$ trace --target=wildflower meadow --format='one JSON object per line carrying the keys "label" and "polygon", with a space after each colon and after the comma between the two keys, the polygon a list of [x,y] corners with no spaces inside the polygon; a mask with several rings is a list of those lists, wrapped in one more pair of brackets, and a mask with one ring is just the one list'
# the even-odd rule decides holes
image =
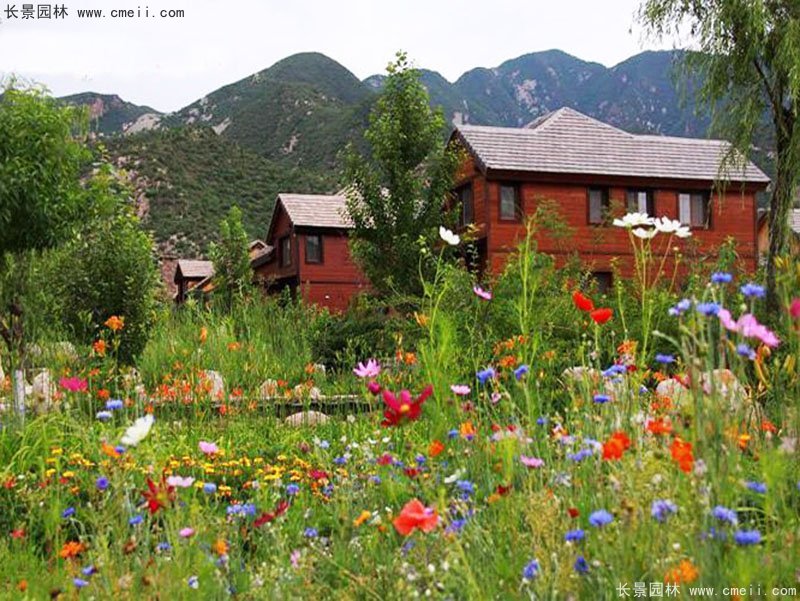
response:
{"label": "wildflower meadow", "polygon": [[737,270],[735,259],[721,255],[719,265],[689,266],[682,288],[663,269],[663,255],[692,234],[679,224],[631,213],[615,225],[629,229],[637,258],[636,277],[602,294],[574,266],[556,270],[549,258],[536,252],[531,231],[501,276],[486,282],[445,257],[470,243],[443,227],[439,247],[425,257],[433,267],[420,304],[408,313],[399,308],[374,328],[334,346],[331,334],[346,320],[291,301],[253,300],[225,315],[195,305],[161,316],[133,366],[120,361],[117,348],[127,326],[125,314],[108,319],[92,344],[81,348],[42,342],[25,411],[13,404],[11,376],[0,379],[1,435],[0,589],[2,598],[181,599],[408,599],[611,599],[639,597],[794,598],[800,585],[800,467],[797,444],[800,415],[797,356],[800,348],[800,266],[787,260],[780,265],[781,314],[764,312],[760,280]]}

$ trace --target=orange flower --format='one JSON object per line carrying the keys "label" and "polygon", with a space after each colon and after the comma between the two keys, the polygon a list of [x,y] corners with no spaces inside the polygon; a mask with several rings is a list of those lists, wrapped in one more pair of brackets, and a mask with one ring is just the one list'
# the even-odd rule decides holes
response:
{"label": "orange flower", "polygon": [[394,527],[398,533],[404,536],[409,536],[416,528],[426,533],[433,531],[438,526],[439,516],[435,509],[426,507],[417,499],[413,499],[406,504],[402,509],[399,515],[393,522]]}
{"label": "orange flower", "polygon": [[24,592],[27,590],[28,586],[27,580],[23,579],[24,580],[20,580],[17,586],[18,590],[22,592]]}
{"label": "orange flower", "polygon": [[242,345],[238,342],[232,342],[227,345],[228,351],[233,352],[240,350],[241,346]]}
{"label": "orange flower", "polygon": [[445,448],[444,444],[438,440],[433,440],[429,446],[428,453],[432,458],[438,456]]}
{"label": "orange flower", "polygon": [[102,388],[97,391],[97,396],[99,400],[104,401],[109,399],[110,397],[110,392],[108,389]]}
{"label": "orange flower", "polygon": [[691,471],[693,467],[694,457],[693,458],[692,444],[683,440],[679,437],[675,437],[671,446],[671,453],[672,457],[678,464],[681,470],[687,473]]}
{"label": "orange flower", "polygon": [[506,369],[515,367],[519,362],[517,358],[513,355],[509,355],[502,358],[499,362],[499,366]]}
{"label": "orange flower", "polygon": [[224,556],[228,554],[229,546],[227,542],[223,539],[217,539],[211,546],[212,551],[216,553],[219,556]]}
{"label": "orange flower", "polygon": [[648,421],[646,428],[648,432],[649,432],[655,435],[669,435],[672,431],[672,427],[670,423],[663,418],[659,418]]}
{"label": "orange flower", "polygon": [[64,544],[59,552],[59,557],[66,559],[71,559],[75,558],[79,556],[84,552],[86,548],[84,544],[80,542],[76,541],[69,541]]}
{"label": "orange flower", "polygon": [[631,447],[631,441],[624,432],[615,432],[603,446],[603,460],[617,460],[621,459],[624,451]]}
{"label": "orange flower", "polygon": [[124,317],[114,316],[110,316],[106,321],[104,325],[114,332],[124,329]]}
{"label": "orange flower", "polygon": [[738,440],[737,441],[739,449],[743,451],[747,449],[749,441],[751,440],[751,436],[745,433],[738,436]]}
{"label": "orange flower", "polygon": [[610,320],[613,316],[613,310],[609,308],[601,308],[590,311],[590,317],[596,324],[600,325],[604,324]]}
{"label": "orange flower", "polygon": [[575,291],[572,296],[575,306],[580,310],[586,312],[590,312],[594,310],[594,304],[592,300],[584,295],[580,291]]}
{"label": "orange flower", "polygon": [[461,424],[459,429],[461,437],[466,438],[470,438],[474,437],[477,431],[471,421],[468,421]]}
{"label": "orange flower", "polygon": [[415,353],[411,352],[406,352],[404,356],[403,360],[406,365],[415,365],[417,362],[417,358]]}
{"label": "orange flower", "polygon": [[775,424],[768,420],[764,419],[761,424],[761,431],[768,432],[774,434],[778,434],[778,429]]}
{"label": "orange flower", "polygon": [[202,344],[206,342],[208,336],[208,332],[207,328],[204,326],[200,328],[199,337],[199,342]]}
{"label": "orange flower", "polygon": [[699,572],[690,560],[683,559],[678,566],[668,571],[665,576],[664,582],[670,584],[687,584],[692,582],[698,578]]}
{"label": "orange flower", "polygon": [[355,527],[359,527],[364,523],[371,518],[372,515],[370,511],[364,510],[355,520],[354,518],[353,524]]}
{"label": "orange flower", "polygon": [[106,344],[104,340],[101,339],[94,342],[92,346],[93,350],[97,355],[101,357],[105,356],[106,350]]}
{"label": "orange flower", "polygon": [[104,441],[101,446],[101,451],[106,455],[113,458],[119,457],[121,454],[117,451],[115,447],[111,445]]}

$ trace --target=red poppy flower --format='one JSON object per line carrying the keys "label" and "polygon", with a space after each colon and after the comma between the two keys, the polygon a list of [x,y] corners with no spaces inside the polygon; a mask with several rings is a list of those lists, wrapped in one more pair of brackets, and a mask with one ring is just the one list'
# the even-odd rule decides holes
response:
{"label": "red poppy flower", "polygon": [[615,432],[603,446],[603,460],[617,460],[621,459],[624,451],[631,447],[631,441],[624,432]]}
{"label": "red poppy flower", "polygon": [[646,428],[648,432],[649,432],[655,435],[666,435],[672,433],[672,427],[670,423],[666,420],[662,418],[659,418],[648,421]]}
{"label": "red poppy flower", "polygon": [[409,536],[416,528],[427,533],[432,531],[437,527],[439,519],[438,513],[432,508],[427,508],[417,499],[413,499],[405,505],[398,516],[393,522],[393,524],[398,533],[404,536]]}
{"label": "red poppy flower", "polygon": [[574,519],[575,518],[579,517],[580,513],[578,509],[573,507],[569,507],[567,511],[569,516]]}
{"label": "red poppy flower", "polygon": [[580,310],[585,312],[589,312],[594,310],[594,304],[592,300],[584,295],[580,291],[575,291],[572,296],[575,306]]}
{"label": "red poppy flower", "polygon": [[510,483],[508,486],[501,485],[497,485],[496,490],[495,488],[495,493],[500,496],[504,496],[510,493],[514,485]]}
{"label": "red poppy flower", "polygon": [[386,408],[382,424],[384,427],[391,426],[396,426],[405,421],[415,421],[421,416],[421,407],[425,400],[433,393],[433,387],[429,384],[416,399],[412,400],[410,392],[406,390],[401,391],[398,398],[394,394],[387,390],[383,390],[383,397]]}
{"label": "red poppy flower", "polygon": [[391,465],[393,463],[393,459],[391,455],[387,453],[384,453],[383,455],[379,457],[376,461],[377,464],[381,466]]}
{"label": "red poppy flower", "polygon": [[146,501],[148,509],[151,514],[155,514],[160,508],[166,508],[169,504],[175,500],[175,487],[168,485],[163,476],[159,487],[149,477],[147,481],[148,490],[141,492]]}
{"label": "red poppy flower", "polygon": [[284,514],[289,509],[289,503],[285,500],[281,500],[277,505],[273,512],[263,512],[254,522],[254,527],[259,527],[274,520]]}
{"label": "red poppy flower", "polygon": [[685,441],[678,437],[675,437],[671,446],[671,453],[672,457],[678,464],[681,470],[688,473],[692,470],[694,460],[692,446],[690,442]]}
{"label": "red poppy flower", "polygon": [[431,442],[428,450],[429,454],[432,458],[438,456],[441,452],[445,450],[444,444],[438,440],[435,440]]}
{"label": "red poppy flower", "polygon": [[593,321],[599,325],[601,325],[609,321],[613,316],[613,310],[609,308],[601,308],[590,311],[590,317]]}

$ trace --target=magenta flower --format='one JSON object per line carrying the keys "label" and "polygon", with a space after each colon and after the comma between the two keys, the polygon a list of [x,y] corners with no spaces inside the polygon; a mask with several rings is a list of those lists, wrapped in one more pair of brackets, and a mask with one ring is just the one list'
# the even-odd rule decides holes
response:
{"label": "magenta flower", "polygon": [[521,463],[525,466],[529,468],[540,468],[544,466],[544,462],[541,458],[527,456],[521,454],[519,457]]}
{"label": "magenta flower", "polygon": [[456,395],[461,396],[465,396],[470,394],[471,390],[469,386],[460,384],[454,384],[450,386],[451,391]]}
{"label": "magenta flower", "polygon": [[789,307],[789,311],[790,315],[793,319],[800,319],[800,297],[793,299]]}
{"label": "magenta flower", "polygon": [[492,299],[492,294],[491,292],[480,287],[476,285],[473,288],[473,292],[480,298],[488,301]]}
{"label": "magenta flower", "polygon": [[737,332],[744,337],[757,339],[766,346],[774,348],[780,344],[780,341],[776,335],[765,326],[759,323],[754,315],[747,313],[739,317],[738,321],[734,321],[730,313],[727,309],[720,309],[718,316],[722,325],[729,331]]}
{"label": "magenta flower", "polygon": [[187,488],[191,487],[195,480],[193,477],[171,476],[167,478],[167,482],[168,486],[179,488]]}
{"label": "magenta flower", "polygon": [[381,368],[378,362],[374,359],[369,359],[366,364],[360,362],[354,370],[353,368],[353,373],[360,378],[375,378],[380,374]]}
{"label": "magenta flower", "polygon": [[86,392],[88,389],[88,382],[84,379],[77,377],[70,377],[68,378],[61,378],[59,381],[59,385],[66,390],[70,392]]}
{"label": "magenta flower", "polygon": [[188,538],[194,535],[195,534],[195,530],[194,529],[190,527],[185,527],[187,528],[184,528],[179,531],[179,535],[183,538]]}
{"label": "magenta flower", "polygon": [[207,455],[213,455],[219,452],[219,448],[216,444],[212,442],[200,441],[199,446],[200,451]]}

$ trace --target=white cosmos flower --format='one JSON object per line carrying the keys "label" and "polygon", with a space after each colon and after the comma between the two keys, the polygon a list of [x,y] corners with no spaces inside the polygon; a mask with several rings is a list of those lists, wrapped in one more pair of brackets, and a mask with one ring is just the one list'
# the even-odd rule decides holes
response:
{"label": "white cosmos flower", "polygon": [[691,236],[692,236],[691,229],[687,226],[682,226],[676,230],[674,235],[680,238],[687,238]]}
{"label": "white cosmos flower", "polygon": [[651,239],[655,237],[658,233],[658,229],[652,229],[636,228],[632,230],[633,235],[637,236],[638,238],[645,239]]}
{"label": "white cosmos flower", "polygon": [[634,212],[626,214],[622,219],[614,219],[613,225],[619,227],[630,228],[638,226],[648,226],[653,225],[655,220],[645,213]]}
{"label": "white cosmos flower", "polygon": [[439,230],[439,234],[442,240],[443,240],[448,244],[452,246],[457,246],[460,242],[460,237],[456,234],[443,226],[440,226]]}
{"label": "white cosmos flower", "polygon": [[667,218],[662,216],[661,218],[655,220],[654,225],[657,230],[662,233],[674,234],[676,236],[680,238],[690,237],[692,235],[689,227],[681,223],[680,221]]}
{"label": "white cosmos flower", "polygon": [[462,478],[466,471],[462,467],[452,474],[444,479],[444,484],[449,484],[453,483]]}
{"label": "white cosmos flower", "polygon": [[128,446],[136,446],[147,436],[154,422],[154,418],[152,414],[149,414],[137,419],[126,431],[121,440],[121,444]]}

